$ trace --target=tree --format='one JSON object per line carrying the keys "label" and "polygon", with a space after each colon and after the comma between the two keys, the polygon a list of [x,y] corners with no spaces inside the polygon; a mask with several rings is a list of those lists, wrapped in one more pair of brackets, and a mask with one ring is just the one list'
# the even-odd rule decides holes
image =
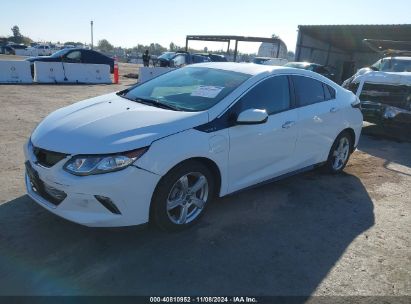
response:
{"label": "tree", "polygon": [[13,34],[12,36],[9,36],[7,40],[10,42],[12,42],[18,44],[24,44],[29,45],[32,41],[31,39],[22,35],[18,26],[16,25],[12,27],[11,30]]}
{"label": "tree", "polygon": [[19,38],[23,37],[18,26],[16,25],[14,25],[11,29],[14,38]]}
{"label": "tree", "polygon": [[108,40],[104,39],[103,39],[98,42],[98,49],[102,50],[100,51],[104,51],[108,52],[113,50],[114,48],[114,47],[111,43],[110,44]]}
{"label": "tree", "polygon": [[279,39],[280,37],[277,35],[273,33],[271,36],[271,38],[275,39]]}

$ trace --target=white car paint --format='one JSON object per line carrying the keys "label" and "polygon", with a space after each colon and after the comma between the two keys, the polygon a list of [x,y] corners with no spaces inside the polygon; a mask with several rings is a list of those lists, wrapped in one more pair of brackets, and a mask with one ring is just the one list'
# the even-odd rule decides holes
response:
{"label": "white car paint", "polygon": [[[362,116],[359,110],[351,107],[351,103],[356,100],[354,95],[321,75],[305,70],[269,66],[231,63],[204,63],[190,66],[237,71],[252,76],[209,110],[198,112],[183,112],[157,108],[141,104],[110,94],[86,100],[58,110],[51,114],[38,125],[31,136],[31,142],[36,147],[69,155],[49,169],[38,164],[30,144],[25,145],[25,156],[44,183],[67,193],[67,198],[57,207],[51,204],[34,192],[26,175],[27,192],[32,199],[55,214],[75,222],[89,226],[122,226],[142,224],[148,222],[151,199],[159,180],[176,165],[189,158],[202,158],[214,163],[221,176],[220,197],[269,179],[326,161],[331,146],[337,135],[346,128],[351,128],[355,133],[355,147],[358,143],[362,124]],[[300,75],[316,79],[333,87],[337,92],[335,100],[293,109],[269,116],[266,123],[253,125],[238,125],[213,131],[205,132],[196,128],[221,117],[251,88],[263,80],[278,75]],[[62,169],[65,164],[73,155],[116,153],[135,149],[149,146],[148,151],[126,168],[120,171],[88,176],[75,176]],[[110,197],[122,214],[112,214],[95,199],[94,194]]]}

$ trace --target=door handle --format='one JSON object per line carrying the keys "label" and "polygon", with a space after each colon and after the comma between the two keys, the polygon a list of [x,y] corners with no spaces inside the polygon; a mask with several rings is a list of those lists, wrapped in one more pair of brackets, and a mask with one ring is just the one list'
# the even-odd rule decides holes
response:
{"label": "door handle", "polygon": [[334,113],[338,111],[339,110],[335,107],[333,107],[330,109],[330,113]]}
{"label": "door handle", "polygon": [[287,129],[291,127],[295,124],[295,121],[289,121],[285,122],[282,126],[282,128],[286,128]]}

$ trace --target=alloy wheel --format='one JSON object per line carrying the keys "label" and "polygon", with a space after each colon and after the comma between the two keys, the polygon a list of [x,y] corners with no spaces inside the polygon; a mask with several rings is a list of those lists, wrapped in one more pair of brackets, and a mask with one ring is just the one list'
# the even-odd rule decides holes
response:
{"label": "alloy wheel", "polygon": [[167,200],[167,214],[169,218],[173,223],[181,225],[190,223],[198,217],[203,210],[208,198],[209,192],[209,188],[207,178],[202,174],[198,172],[190,172],[179,178],[171,188]]}
{"label": "alloy wheel", "polygon": [[350,146],[350,142],[348,138],[344,136],[342,137],[341,137],[333,153],[332,166],[332,168],[336,171],[340,170],[345,164],[349,156]]}

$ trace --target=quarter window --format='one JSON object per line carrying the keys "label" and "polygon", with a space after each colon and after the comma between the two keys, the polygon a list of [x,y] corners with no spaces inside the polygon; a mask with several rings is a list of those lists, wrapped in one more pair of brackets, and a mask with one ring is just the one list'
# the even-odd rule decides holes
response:
{"label": "quarter window", "polygon": [[280,112],[289,109],[290,105],[290,97],[288,80],[287,76],[275,76],[263,81],[257,85],[253,88],[247,93],[241,99],[236,105],[236,110],[238,113],[251,108],[260,109],[265,109],[269,115],[271,114]]}
{"label": "quarter window", "polygon": [[335,89],[328,85],[324,84],[324,87],[328,89],[329,93],[330,93],[331,99],[335,99],[336,97],[336,93]]}

